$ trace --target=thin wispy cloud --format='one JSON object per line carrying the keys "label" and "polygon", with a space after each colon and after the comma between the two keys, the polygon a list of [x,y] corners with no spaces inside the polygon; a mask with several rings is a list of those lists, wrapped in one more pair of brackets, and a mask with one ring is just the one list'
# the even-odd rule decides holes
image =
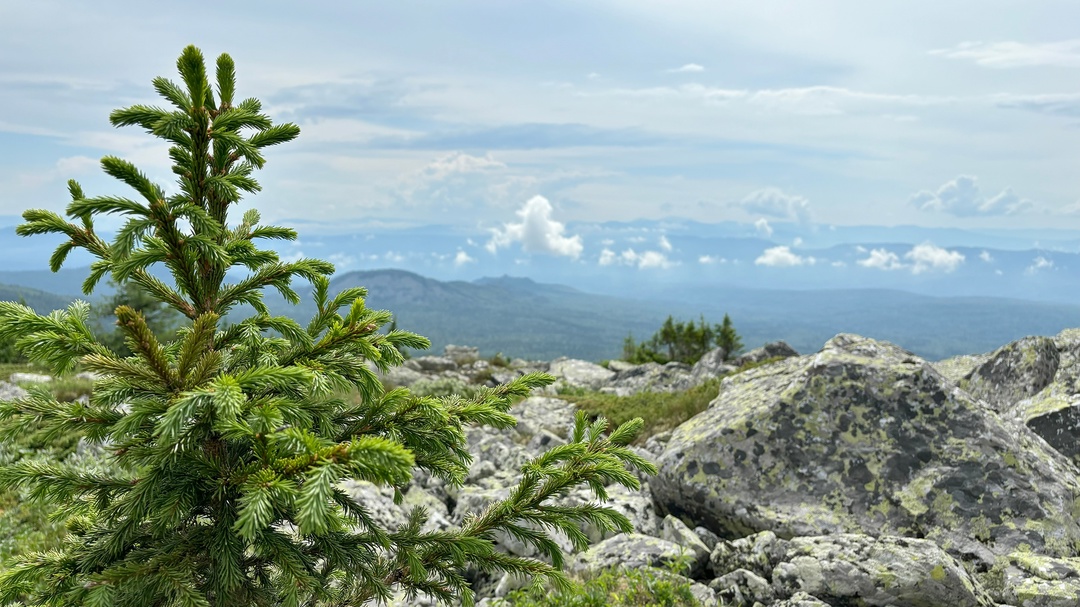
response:
{"label": "thin wispy cloud", "polygon": [[931,50],[929,54],[947,58],[969,60],[981,66],[1000,69],[1045,66],[1075,68],[1080,66],[1080,38],[1061,41],[1042,43],[1028,43],[1013,41],[1005,41],[992,43],[980,42],[963,42],[953,47]]}
{"label": "thin wispy cloud", "polygon": [[632,248],[628,248],[619,253],[605,247],[601,252],[598,262],[599,266],[611,266],[616,265],[631,266],[640,269],[666,269],[674,266],[678,263],[670,260],[667,255],[659,251],[649,250],[638,252]]}
{"label": "thin wispy cloud", "polygon": [[697,73],[704,72],[705,68],[701,65],[696,63],[688,63],[676,68],[668,69],[667,72],[672,73]]}

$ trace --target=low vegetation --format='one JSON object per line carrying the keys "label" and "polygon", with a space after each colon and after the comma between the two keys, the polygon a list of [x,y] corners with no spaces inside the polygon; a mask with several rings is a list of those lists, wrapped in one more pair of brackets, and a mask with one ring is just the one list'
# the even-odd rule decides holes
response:
{"label": "low vegetation", "polygon": [[691,584],[687,579],[662,570],[646,568],[631,570],[606,570],[594,576],[574,580],[569,588],[553,592],[545,588],[528,588],[510,593],[506,598],[495,604],[501,607],[698,607],[699,603],[690,590]]}
{"label": "low vegetation", "polygon": [[642,392],[626,396],[576,389],[562,389],[558,397],[573,403],[591,418],[596,419],[603,417],[615,423],[640,417],[644,420],[644,426],[634,444],[643,444],[651,436],[675,428],[707,408],[709,403],[716,398],[720,383],[723,378],[783,359],[778,357],[744,365],[731,373],[719,376],[686,391],[674,393]]}

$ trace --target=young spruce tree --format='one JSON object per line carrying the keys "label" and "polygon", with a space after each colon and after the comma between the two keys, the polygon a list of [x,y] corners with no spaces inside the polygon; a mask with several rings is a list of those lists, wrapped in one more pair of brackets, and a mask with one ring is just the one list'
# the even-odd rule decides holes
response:
{"label": "young spruce tree", "polygon": [[[416,469],[461,484],[471,462],[463,429],[479,424],[502,428],[516,423],[508,411],[515,401],[553,378],[535,373],[471,398],[416,398],[403,389],[385,391],[367,363],[383,369],[402,363],[401,347],[426,349],[428,341],[406,331],[379,331],[392,315],[364,307],[364,289],[329,293],[330,263],[309,258],[289,263],[255,245],[260,239],[295,239],[293,230],[261,225],[255,210],[230,225],[229,214],[244,194],[260,190],[251,174],[264,165],[263,148],[294,140],[300,130],[293,124],[273,125],[256,99],[235,100],[234,63],[227,54],[217,58],[216,89],[211,87],[200,50],[188,46],[177,61],[182,85],[159,77],[152,85],[172,108],[136,105],[110,115],[113,126],[138,126],[169,143],[178,189],[169,196],[128,161],[103,157],[102,170],[132,188],[138,196],[87,196],[72,180],[66,218],[44,210],[26,211],[20,235],[58,233],[68,237],[49,262],[55,272],[74,248],[83,248],[97,258],[83,287],[88,295],[103,276],[134,285],[181,313],[188,320],[175,340],[161,342],[138,312],[124,305],[114,311],[133,355],[121,357],[93,337],[84,302],[44,317],[17,303],[0,302],[0,340],[13,336],[22,352],[62,373],[78,365],[101,376],[88,403],[60,403],[42,389],[0,407],[2,439],[28,432],[59,434],[76,429],[109,453],[111,473],[26,458],[0,471],[0,484],[53,504],[72,530],[59,550],[22,557],[0,579],[0,603],[69,606],[358,606],[389,597],[395,588],[470,604],[474,597],[463,574],[466,566],[521,574],[565,586],[561,552],[549,533],[562,532],[580,549],[588,544],[579,526],[586,522],[610,530],[629,531],[628,519],[603,506],[607,484],[639,485],[628,467],[653,472],[653,466],[625,447],[642,424],[632,421],[605,435],[607,422],[579,417],[568,441],[527,464],[510,496],[465,519],[460,528],[424,532],[425,510],[415,509],[406,525],[386,530],[374,522],[369,506],[341,490],[339,481],[355,478],[402,489]],[[318,312],[307,326],[268,313],[261,291],[272,287],[294,304],[299,297],[290,285],[294,277],[311,281]],[[535,547],[549,562],[497,553],[491,539],[503,532]],[[595,502],[575,507],[557,505],[553,499],[582,484],[594,490]],[[94,232],[95,217],[114,213],[126,219],[110,243]],[[256,310],[251,317],[226,327],[222,317],[242,303]],[[157,263],[169,269],[172,285],[150,272]],[[243,268],[247,276],[228,283]]]}

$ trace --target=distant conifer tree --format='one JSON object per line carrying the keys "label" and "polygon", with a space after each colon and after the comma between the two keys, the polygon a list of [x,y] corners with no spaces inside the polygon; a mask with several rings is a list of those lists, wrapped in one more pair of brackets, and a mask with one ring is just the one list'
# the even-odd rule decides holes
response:
{"label": "distant conifer tree", "polygon": [[[217,59],[216,88],[211,88],[201,51],[188,46],[177,61],[182,85],[159,77],[152,85],[172,108],[137,105],[111,113],[112,125],[135,125],[168,142],[179,189],[170,196],[130,163],[112,156],[102,159],[103,171],[134,189],[137,197],[87,196],[72,180],[66,218],[45,210],[26,211],[20,235],[59,233],[68,237],[49,262],[55,272],[75,247],[96,256],[83,289],[88,295],[103,276],[133,284],[187,319],[175,340],[163,341],[149,329],[145,317],[127,305],[114,310],[133,355],[124,358],[94,338],[84,302],[44,317],[17,303],[0,302],[0,339],[13,338],[24,353],[60,372],[78,365],[101,376],[88,403],[54,401],[45,389],[0,406],[0,439],[31,430],[60,433],[77,430],[110,454],[109,466],[91,470],[26,457],[0,471],[0,485],[51,503],[73,531],[59,550],[22,557],[0,577],[0,602],[63,606],[356,606],[389,597],[394,588],[472,603],[464,568],[511,572],[564,585],[561,550],[548,533],[562,531],[580,550],[589,544],[582,523],[614,531],[630,531],[628,519],[601,504],[610,482],[637,489],[639,482],[627,466],[652,473],[655,467],[626,447],[642,424],[636,419],[605,435],[607,423],[579,416],[566,445],[555,447],[523,468],[520,482],[506,498],[465,519],[460,528],[424,532],[425,510],[415,509],[406,525],[386,530],[374,521],[370,507],[339,488],[339,480],[356,479],[401,488],[417,469],[459,485],[470,467],[464,428],[479,424],[503,428],[516,422],[509,410],[513,402],[554,379],[534,373],[471,398],[416,398],[404,389],[385,391],[368,363],[383,369],[402,363],[401,348],[426,349],[429,341],[405,331],[380,332],[392,315],[365,307],[363,288],[329,293],[330,263],[312,259],[285,262],[255,244],[260,239],[295,239],[294,230],[263,225],[253,209],[232,225],[228,215],[244,194],[260,190],[251,173],[264,165],[263,148],[291,141],[300,131],[294,124],[273,125],[256,99],[234,100],[234,63],[227,54]],[[261,294],[269,286],[295,304],[294,277],[312,282],[318,311],[307,326],[269,314]],[[499,553],[491,539],[505,533],[536,548],[549,562]],[[104,214],[119,214],[126,220],[110,243],[96,233],[93,219]],[[555,505],[554,499],[583,484],[592,489],[596,502],[575,506]],[[256,310],[252,317],[225,327],[221,317],[243,303]],[[163,263],[175,284],[157,279],[148,268]],[[226,283],[242,267],[248,276]]]}
{"label": "distant conifer tree", "polygon": [[717,346],[723,349],[723,358],[726,362],[741,352],[744,347],[740,336],[738,335],[728,314],[725,315],[717,332],[717,336],[716,340]]}

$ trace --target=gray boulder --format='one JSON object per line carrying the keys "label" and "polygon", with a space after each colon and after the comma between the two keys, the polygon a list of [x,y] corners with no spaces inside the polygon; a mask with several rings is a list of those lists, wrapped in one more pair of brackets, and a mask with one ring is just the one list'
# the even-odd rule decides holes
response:
{"label": "gray boulder", "polygon": [[602,389],[623,396],[644,392],[669,393],[685,389],[681,387],[687,385],[690,380],[690,366],[680,362],[670,362],[663,365],[656,363],[647,363],[639,365],[634,365],[619,371],[615,375]]}
{"label": "gray boulder", "polygon": [[1018,551],[1004,558],[992,569],[982,576],[984,585],[996,601],[1028,607],[1073,607],[1080,604],[1080,558],[1053,558],[1028,552]]}
{"label": "gray boulder", "polygon": [[444,348],[443,357],[452,360],[456,365],[461,366],[469,365],[480,359],[479,348],[469,346],[447,345]]}
{"label": "gray boulder", "polygon": [[438,356],[422,356],[409,359],[405,362],[404,366],[419,372],[430,373],[437,373],[449,371],[456,371],[458,367],[457,363],[450,358]]}
{"label": "gray boulder", "polygon": [[784,341],[777,341],[768,343],[758,348],[752,350],[734,359],[732,363],[735,367],[740,367],[744,365],[761,362],[773,358],[786,358],[798,356],[798,352]]}
{"label": "gray boulder", "polygon": [[610,568],[639,569],[645,567],[655,567],[669,569],[678,565],[683,560],[687,550],[678,544],[654,537],[636,533],[616,535],[593,546],[583,553],[579,553],[569,565],[569,570],[576,573],[597,572]]}
{"label": "gray boulder", "polygon": [[559,380],[558,384],[565,386],[593,390],[598,390],[612,380],[615,376],[614,372],[594,363],[577,359],[571,359],[563,357],[551,362],[548,372]]}
{"label": "gray boulder", "polygon": [[933,541],[898,537],[876,538],[859,534],[840,534],[782,540],[767,532],[760,536],[718,545],[712,558],[713,566],[737,567],[713,580],[710,585],[727,604],[751,606],[755,601],[768,604],[775,599],[794,598],[797,593],[805,593],[816,600],[835,605],[910,607],[947,606],[954,607],[993,607],[993,598],[968,573],[960,563],[943,551]]}
{"label": "gray boulder", "polygon": [[677,390],[686,390],[700,385],[713,378],[728,374],[735,371],[737,367],[729,361],[724,360],[725,351],[721,348],[717,348],[707,353],[693,365],[688,376],[684,382],[675,386]]}
{"label": "gray boulder", "polygon": [[1027,426],[1063,454],[1080,464],[1080,330],[1070,329],[1054,337],[1027,337],[1011,343],[984,357],[983,362],[958,379],[957,384],[987,403],[1005,418]]}
{"label": "gray boulder", "polygon": [[1006,422],[936,372],[928,363],[893,345],[851,335],[838,335],[815,355],[792,358],[726,378],[710,408],[677,428],[658,459],[659,474],[649,483],[659,510],[696,522],[730,539],[769,529],[784,537],[852,532],[917,536],[931,538],[954,554],[987,564],[1023,543],[1052,556],[1070,556],[1070,547],[1080,540],[1080,528],[1073,514],[1080,492],[1077,468],[1029,430]]}

